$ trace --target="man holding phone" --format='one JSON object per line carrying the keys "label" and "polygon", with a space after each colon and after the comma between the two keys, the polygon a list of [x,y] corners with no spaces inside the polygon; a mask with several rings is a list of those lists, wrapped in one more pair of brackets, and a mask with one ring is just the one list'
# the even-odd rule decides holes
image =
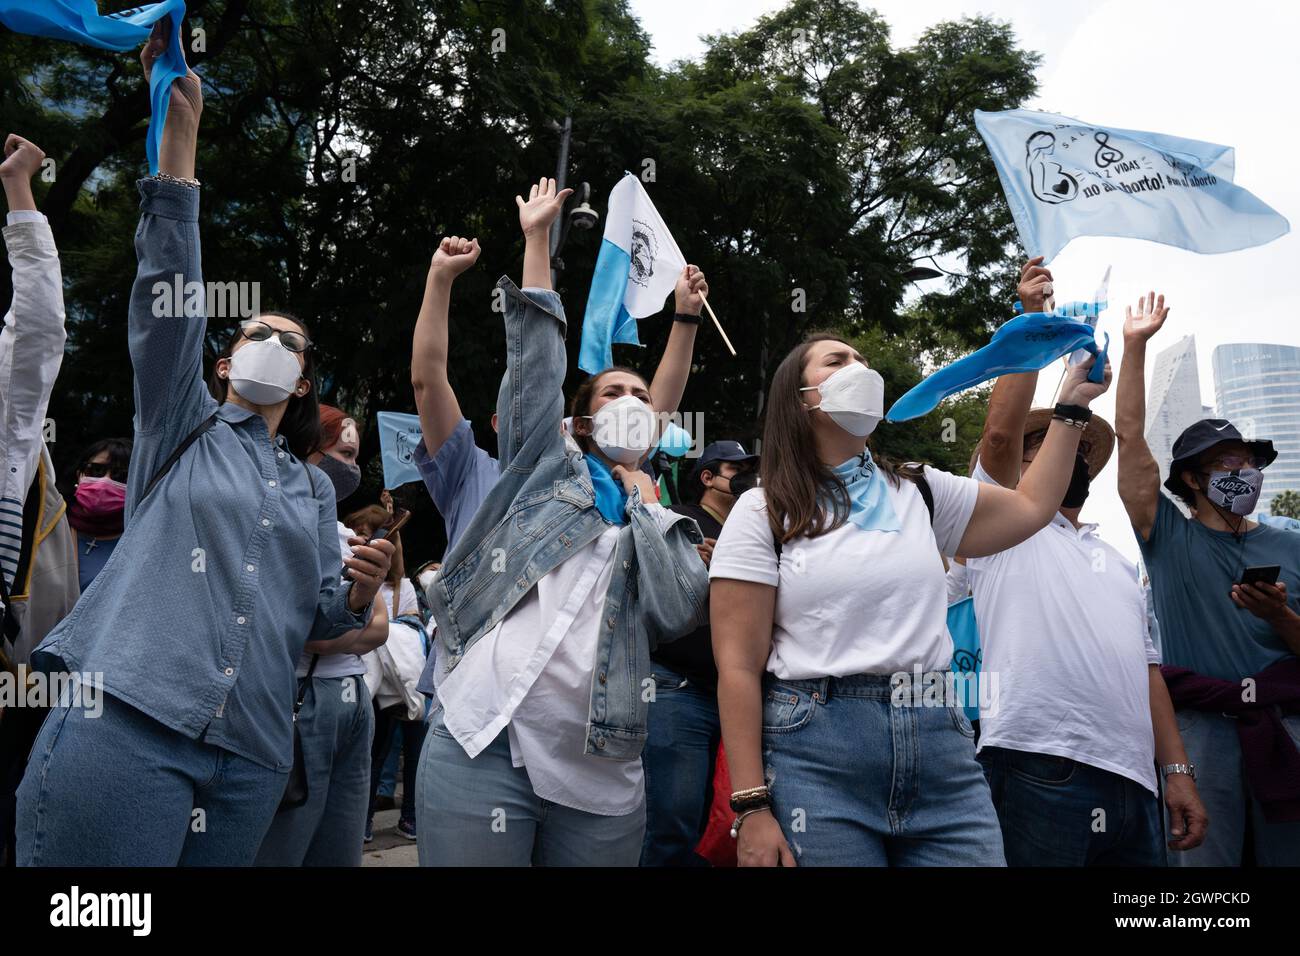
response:
{"label": "man holding phone", "polygon": [[1300,536],[1249,520],[1262,489],[1262,471],[1278,457],[1271,441],[1248,439],[1228,420],[1206,419],[1189,426],[1176,440],[1165,488],[1189,508],[1190,518],[1160,491],[1159,467],[1145,441],[1144,363],[1147,342],[1162,326],[1169,309],[1151,293],[1126,317],[1124,351],[1117,391],[1116,431],[1119,444],[1119,490],[1151,577],[1156,613],[1160,623],[1165,677],[1176,708],[1177,722],[1211,820],[1208,836],[1200,848],[1168,857],[1171,865],[1241,865],[1247,832],[1253,833],[1254,858],[1259,865],[1300,865],[1300,625]]}

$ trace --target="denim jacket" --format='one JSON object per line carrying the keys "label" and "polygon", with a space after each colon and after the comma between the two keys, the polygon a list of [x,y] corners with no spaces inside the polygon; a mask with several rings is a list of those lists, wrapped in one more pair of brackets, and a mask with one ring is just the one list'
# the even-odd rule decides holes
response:
{"label": "denim jacket", "polygon": [[[538,581],[609,527],[598,510],[585,457],[568,443],[562,431],[566,320],[558,294],[548,290],[521,291],[504,276],[497,284],[505,297],[507,370],[500,387],[497,409],[501,476],[456,544],[451,548],[427,593],[449,673],[478,639],[502,621]],[[586,753],[616,759],[637,759],[645,742],[648,707],[644,689],[652,684],[649,654],[653,646],[688,634],[707,620],[708,572],[695,547],[704,540],[694,520],[674,514],[663,531],[635,489],[626,504],[627,523],[620,531],[604,607],[591,689]]]}

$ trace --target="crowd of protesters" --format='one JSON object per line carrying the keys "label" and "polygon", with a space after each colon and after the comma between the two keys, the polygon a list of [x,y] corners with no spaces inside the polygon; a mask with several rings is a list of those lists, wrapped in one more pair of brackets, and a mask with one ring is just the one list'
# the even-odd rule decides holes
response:
{"label": "crowd of protesters", "polygon": [[[1112,384],[1104,357],[1068,367],[1052,408],[1031,408],[1038,373],[1005,375],[996,383],[969,477],[873,455],[870,437],[884,413],[884,381],[852,344],[834,333],[808,336],[779,363],[766,398],[760,455],[713,435],[665,506],[653,461],[663,417],[678,410],[687,382],[708,281],[690,264],[676,282],[672,331],[652,379],[623,366],[593,374],[565,401],[567,313],[551,282],[548,234],[569,193],[543,178],[516,200],[525,249],[521,282],[500,279],[507,352],[495,410],[496,458],[477,444],[449,381],[448,315],[455,278],[479,260],[478,241],[449,235],[434,252],[412,343],[412,385],[423,436],[414,458],[449,541],[438,564],[407,569],[392,497],[340,515],[337,504],[359,488],[360,422],[321,401],[309,324],[285,312],[265,312],[239,323],[204,381],[205,314],[158,315],[154,283],[202,283],[196,155],[203,94],[193,72],[174,83],[156,175],[143,180],[127,338],[136,379],[134,437],[98,440],[76,460],[74,496],[64,501],[41,430],[64,348],[63,278],[54,240],[29,186],[44,157],[33,143],[9,134],[1,167],[14,295],[0,338],[0,552],[6,676],[66,673],[103,691],[95,712],[67,696],[0,716],[6,862],[22,865],[359,865],[373,829],[382,775],[396,759],[403,791],[397,829],[427,866],[928,865],[1300,865],[1300,534],[1251,520],[1274,446],[1221,420],[1198,421],[1175,443],[1166,481],[1143,437],[1145,348],[1170,311],[1153,292],[1127,312],[1114,428],[1089,408]],[[1151,584],[1081,516],[1091,483],[1117,453],[1120,491]],[[979,634],[978,692],[955,671],[949,605],[970,598]],[[1052,292],[1052,272],[1032,259],[1019,277],[1022,308],[1039,312]],[[157,37],[141,53],[147,73],[162,47]]]}

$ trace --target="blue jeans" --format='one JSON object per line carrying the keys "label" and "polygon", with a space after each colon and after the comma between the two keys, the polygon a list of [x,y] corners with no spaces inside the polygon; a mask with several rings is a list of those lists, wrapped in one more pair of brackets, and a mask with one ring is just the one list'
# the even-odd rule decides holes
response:
{"label": "blue jeans", "polygon": [[1001,825],[1007,865],[1020,867],[1039,866],[1075,867],[1090,866],[1165,866],[1161,806],[1155,794],[1129,778],[1064,757],[987,746],[978,756],[987,776]]}
{"label": "blue jeans", "polygon": [[772,794],[773,810],[799,866],[1004,866],[1001,835],[985,779],[975,758],[972,725],[958,706],[894,706],[888,676],[857,675],[848,677],[785,681],[767,678],[763,698],[763,745],[765,772]]}
{"label": "blue jeans", "polygon": [[[424,721],[397,719],[389,712],[376,711],[374,716],[376,731],[371,757],[371,770],[368,815],[373,818],[378,795],[382,787],[382,774],[389,762],[396,762],[400,753],[402,762],[403,792],[399,820],[414,821],[417,786],[417,771],[426,728]],[[400,741],[400,747],[392,745]]]}
{"label": "blue jeans", "polygon": [[178,733],[109,694],[103,694],[103,713],[92,718],[84,708],[63,706],[52,709],[36,739],[18,795],[18,864],[31,866],[250,866],[287,785],[287,774],[264,767],[231,752]]}
{"label": "blue jeans", "polygon": [[[1261,806],[1252,795],[1243,770],[1242,757],[1235,719],[1222,714],[1184,708],[1176,711],[1177,724],[1189,759],[1197,768],[1197,788],[1210,820],[1205,840],[1198,848],[1183,852],[1167,850],[1169,866],[1241,866],[1249,817],[1252,830],[1255,862],[1260,866],[1300,866],[1300,822],[1270,824],[1265,821]],[[1300,747],[1300,717],[1288,717],[1284,722],[1295,743]]]}
{"label": "blue jeans", "polygon": [[704,866],[708,863],[693,851],[706,830],[712,799],[713,773],[720,734],[720,725],[716,693],[693,685],[678,674],[656,663],[654,667],[655,696],[649,709],[647,741],[642,755],[646,784],[646,832],[640,859],[641,866]]}
{"label": "blue jeans", "polygon": [[374,718],[370,696],[363,677],[312,678],[298,720],[308,784],[308,800],[303,806],[278,811],[258,853],[255,865],[289,867],[312,866],[360,866],[369,795],[371,748]]}
{"label": "blue jeans", "polygon": [[525,767],[513,768],[507,728],[472,761],[446,729],[439,709],[430,718],[417,775],[418,798],[416,808],[419,863],[423,866],[637,866],[645,827],[645,806],[623,816],[602,816],[562,806],[535,796]]}

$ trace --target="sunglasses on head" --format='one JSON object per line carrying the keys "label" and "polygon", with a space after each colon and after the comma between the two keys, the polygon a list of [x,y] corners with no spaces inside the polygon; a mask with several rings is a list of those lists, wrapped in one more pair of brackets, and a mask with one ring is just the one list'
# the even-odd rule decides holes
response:
{"label": "sunglasses on head", "polygon": [[264,341],[274,336],[278,337],[281,345],[291,352],[300,353],[306,350],[312,343],[302,332],[291,330],[278,330],[259,320],[250,319],[240,322],[240,334],[251,341]]}
{"label": "sunglasses on head", "polygon": [[79,470],[84,477],[95,478],[111,477],[114,481],[125,482],[127,477],[126,468],[115,467],[108,463],[93,462],[87,464]]}

